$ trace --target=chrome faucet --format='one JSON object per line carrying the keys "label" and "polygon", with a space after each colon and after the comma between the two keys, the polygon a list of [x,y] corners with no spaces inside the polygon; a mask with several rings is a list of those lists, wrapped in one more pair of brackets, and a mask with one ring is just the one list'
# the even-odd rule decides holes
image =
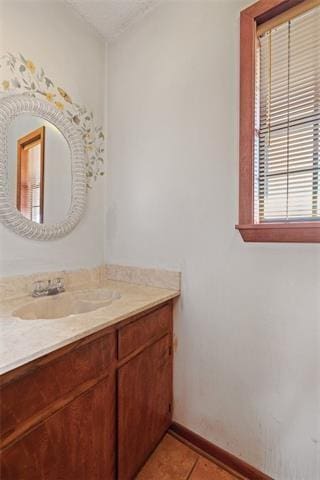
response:
{"label": "chrome faucet", "polygon": [[34,282],[33,286],[32,295],[34,297],[40,297],[45,296],[56,295],[65,291],[64,282],[63,278],[60,278],[60,277],[53,280],[50,279],[46,281],[38,281]]}

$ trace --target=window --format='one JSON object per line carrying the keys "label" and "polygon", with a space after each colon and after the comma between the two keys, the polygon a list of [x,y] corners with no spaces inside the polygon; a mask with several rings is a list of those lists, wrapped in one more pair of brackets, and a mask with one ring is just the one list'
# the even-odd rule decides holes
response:
{"label": "window", "polygon": [[44,144],[45,126],[34,131],[19,139],[17,143],[17,155],[18,159],[17,166],[17,209],[27,218],[38,223],[43,223],[43,219],[44,167]]}
{"label": "window", "polygon": [[[320,36],[320,0],[293,0],[268,2],[261,0],[241,13],[241,63],[240,148],[240,207],[238,228],[245,241],[305,242],[320,242]],[[264,8],[267,2],[269,10]]]}

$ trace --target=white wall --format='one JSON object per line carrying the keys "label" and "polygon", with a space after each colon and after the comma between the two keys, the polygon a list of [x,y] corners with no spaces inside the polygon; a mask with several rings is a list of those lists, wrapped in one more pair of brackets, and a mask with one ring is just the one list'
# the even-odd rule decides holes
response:
{"label": "white wall", "polygon": [[[105,48],[104,43],[89,26],[62,2],[48,0],[42,1],[30,0],[26,1],[6,0],[0,2],[0,54],[7,52],[17,53],[21,52],[25,57],[34,61],[37,66],[42,66],[49,77],[68,92],[76,102],[85,105],[94,111],[98,125],[102,124],[104,103],[104,70]],[[89,192],[87,210],[85,216],[73,232],[63,239],[47,242],[38,242],[21,238],[0,225],[0,276],[34,272],[95,266],[102,263],[104,258],[104,230],[103,225],[104,217],[103,208],[104,182],[100,180],[93,190]]]}
{"label": "white wall", "polygon": [[176,314],[175,329],[178,341],[175,364],[175,420],[179,422],[279,480],[315,480],[320,477],[320,254],[319,245],[245,244],[233,227],[237,220],[238,150],[238,35],[239,11],[246,2],[240,0],[200,1],[185,0],[161,5],[132,31],[128,32],[109,48],[108,79],[109,169],[106,249],[108,261],[114,263],[182,269],[183,295]]}

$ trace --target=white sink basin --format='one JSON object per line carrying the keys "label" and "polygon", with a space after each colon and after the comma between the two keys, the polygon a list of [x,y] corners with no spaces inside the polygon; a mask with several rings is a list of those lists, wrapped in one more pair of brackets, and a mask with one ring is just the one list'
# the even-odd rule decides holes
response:
{"label": "white sink basin", "polygon": [[120,298],[121,295],[117,292],[108,289],[100,288],[101,289],[96,289],[62,293],[57,295],[38,298],[33,300],[17,309],[13,312],[13,316],[20,319],[30,320],[43,319],[53,319],[64,318],[72,315],[85,313],[94,311],[109,305],[116,299]]}

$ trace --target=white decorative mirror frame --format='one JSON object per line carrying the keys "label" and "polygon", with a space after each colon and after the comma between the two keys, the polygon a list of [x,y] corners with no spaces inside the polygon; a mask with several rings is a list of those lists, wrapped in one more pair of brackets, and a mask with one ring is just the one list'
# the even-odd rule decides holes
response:
{"label": "white decorative mirror frame", "polygon": [[[20,236],[38,240],[51,240],[65,236],[78,224],[85,210],[87,186],[83,142],[78,131],[64,114],[46,101],[27,94],[17,94],[0,99],[0,221]],[[72,177],[71,204],[67,216],[64,221],[54,224],[38,224],[24,217],[14,206],[10,201],[8,187],[8,129],[12,121],[18,116],[26,113],[43,118],[53,124],[63,134],[70,148]]]}

